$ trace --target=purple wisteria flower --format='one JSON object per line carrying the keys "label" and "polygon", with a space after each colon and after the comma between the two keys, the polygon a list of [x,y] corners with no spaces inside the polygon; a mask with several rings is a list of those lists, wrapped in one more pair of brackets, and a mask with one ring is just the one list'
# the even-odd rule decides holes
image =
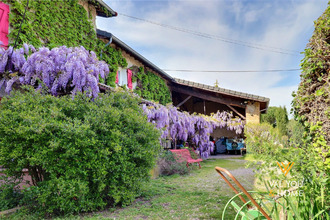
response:
{"label": "purple wisteria flower", "polygon": [[141,106],[146,115],[147,115],[148,121],[154,124],[156,128],[162,131],[161,139],[170,138],[173,140],[183,140],[185,141],[189,139],[199,148],[197,148],[201,153],[202,157],[207,158],[214,147],[213,143],[209,141],[210,139],[210,134],[217,128],[225,128],[229,130],[234,130],[238,134],[242,133],[244,126],[244,122],[238,118],[233,118],[233,114],[226,112],[218,112],[215,114],[210,116],[202,115],[190,114],[186,112],[181,112],[175,107],[171,105],[164,106],[153,102],[149,102]]}
{"label": "purple wisteria flower", "polygon": [[84,92],[94,98],[98,96],[99,90],[98,83],[100,78],[98,77],[105,78],[109,72],[109,66],[103,61],[99,61],[95,53],[91,51],[91,52],[82,47],[73,47],[69,48],[65,46],[50,49],[46,47],[42,47],[37,50],[31,45],[24,44],[23,47],[15,50],[11,46],[6,50],[0,47],[0,87],[5,86],[8,93],[12,90],[13,83],[32,85],[39,89],[44,85],[52,95],[58,95],[59,92],[63,93],[67,93],[71,92],[73,96],[78,92]]}

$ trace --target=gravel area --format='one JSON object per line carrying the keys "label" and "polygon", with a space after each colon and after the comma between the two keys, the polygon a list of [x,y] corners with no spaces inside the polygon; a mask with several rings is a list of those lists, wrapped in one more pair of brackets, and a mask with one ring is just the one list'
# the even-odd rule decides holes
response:
{"label": "gravel area", "polygon": [[215,155],[210,155],[208,159],[223,159],[236,158],[240,158],[244,156],[240,155],[234,155],[222,154],[219,154]]}

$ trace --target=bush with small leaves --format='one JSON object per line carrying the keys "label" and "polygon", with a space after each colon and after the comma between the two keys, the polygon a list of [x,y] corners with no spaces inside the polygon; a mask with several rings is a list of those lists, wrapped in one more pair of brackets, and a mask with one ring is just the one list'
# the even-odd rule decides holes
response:
{"label": "bush with small leaves", "polygon": [[139,104],[139,99],[125,92],[120,92],[108,94],[101,94],[94,100],[83,94],[78,93],[73,100],[70,96],[55,97],[48,94],[43,95],[28,87],[29,92],[21,93],[15,90],[9,98],[3,98],[0,107],[0,164],[4,166],[6,176],[21,177],[23,168],[27,168],[32,178],[32,187],[23,191],[25,204],[33,210],[39,213],[45,213],[49,216],[61,214],[98,210],[110,205],[121,204],[130,204],[139,193],[140,187],[143,182],[149,179],[149,171],[153,167],[160,148],[159,139],[161,133],[148,121]]}

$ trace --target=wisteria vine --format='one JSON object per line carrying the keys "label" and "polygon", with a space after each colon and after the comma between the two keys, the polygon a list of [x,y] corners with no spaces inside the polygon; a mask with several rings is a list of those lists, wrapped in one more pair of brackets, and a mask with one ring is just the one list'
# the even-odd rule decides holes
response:
{"label": "wisteria vine", "polygon": [[173,140],[181,140],[186,141],[189,139],[195,144],[200,152],[202,157],[207,158],[215,145],[210,141],[210,135],[215,128],[225,128],[236,132],[236,134],[242,134],[244,127],[244,122],[239,118],[233,118],[232,113],[224,112],[218,112],[209,116],[198,114],[190,114],[186,112],[182,112],[172,105],[165,106],[151,102],[147,102],[142,105],[142,108],[148,117],[148,121],[154,124],[158,129],[162,130],[161,140],[169,137]]}
{"label": "wisteria vine", "polygon": [[[78,92],[85,92],[89,96],[96,98],[99,92],[98,82],[100,77],[105,78],[109,72],[109,66],[103,61],[99,61],[95,53],[87,50],[83,47],[69,47],[63,46],[51,49],[42,47],[37,50],[31,45],[24,44],[22,48],[14,50],[11,46],[6,50],[0,47],[0,88],[5,85],[5,92],[10,93],[14,84],[21,85],[31,85],[38,89],[44,87],[54,96],[71,92],[73,96]],[[186,112],[181,112],[175,107],[171,105],[164,106],[164,105],[146,101],[142,108],[146,114],[149,122],[155,124],[156,128],[162,130],[161,140],[169,137],[173,140],[181,140],[185,141],[190,140],[198,147],[202,157],[207,158],[211,151],[213,151],[213,143],[209,141],[210,135],[215,128],[224,128],[235,131],[238,135],[242,133],[244,126],[244,122],[239,118],[233,118],[233,114],[226,112],[218,112],[210,116],[198,114],[190,114]]]}
{"label": "wisteria vine", "polygon": [[87,96],[97,97],[99,92],[98,81],[99,83],[99,77],[104,78],[109,72],[109,66],[103,61],[99,61],[95,53],[91,51],[90,52],[83,47],[69,47],[63,46],[51,49],[46,47],[42,47],[37,50],[31,45],[24,44],[22,48],[14,50],[11,46],[6,50],[0,47],[0,88],[5,85],[5,92],[10,93],[14,84],[25,85],[31,85],[39,89],[45,86],[51,94],[56,96],[60,93],[64,94],[70,92],[74,95],[78,92],[86,92]]}

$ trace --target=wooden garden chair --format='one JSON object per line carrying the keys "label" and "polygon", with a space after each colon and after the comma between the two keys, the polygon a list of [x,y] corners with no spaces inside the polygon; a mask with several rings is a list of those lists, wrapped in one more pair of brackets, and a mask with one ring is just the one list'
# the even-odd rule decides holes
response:
{"label": "wooden garden chair", "polygon": [[[228,170],[225,169],[220,167],[215,167],[215,169],[219,174],[236,194],[236,195],[229,200],[226,205],[223,211],[222,218],[223,219],[225,219],[225,213],[227,208],[229,204],[232,205],[237,212],[235,219],[237,219],[240,214],[242,216],[241,220],[263,219],[271,220],[271,219],[268,215],[258,203],[252,197],[249,193]],[[240,194],[238,191],[232,184],[225,176],[223,173],[227,174],[233,181],[235,184],[242,192]],[[240,207],[233,199],[237,197],[241,198],[240,199],[244,204],[244,205]],[[249,200],[250,201],[246,201],[246,200],[242,195],[244,193]],[[253,209],[253,206],[251,206],[251,202],[257,209],[257,210]]]}

